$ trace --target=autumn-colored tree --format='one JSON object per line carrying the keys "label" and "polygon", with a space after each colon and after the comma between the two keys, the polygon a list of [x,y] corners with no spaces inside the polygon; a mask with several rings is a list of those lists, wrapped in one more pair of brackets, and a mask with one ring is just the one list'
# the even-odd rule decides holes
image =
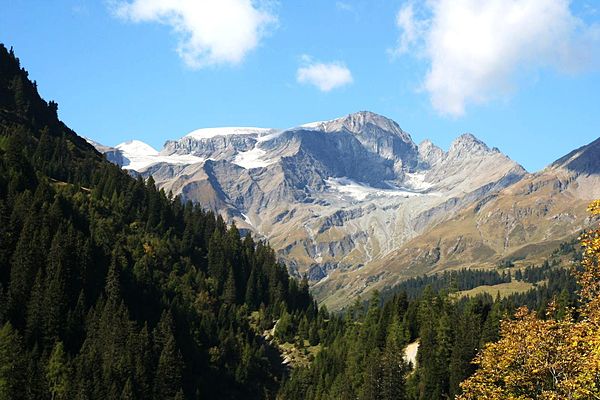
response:
{"label": "autumn-colored tree", "polygon": [[[501,337],[498,342],[487,345],[474,361],[480,366],[476,373],[461,384],[463,394],[456,398],[463,400],[486,399],[490,400],[511,399],[519,400],[538,399],[550,400],[567,399],[600,399],[600,228],[584,233],[580,239],[584,252],[580,270],[574,272],[581,287],[580,294],[582,305],[578,311],[580,316],[576,320],[571,312],[559,319],[554,318],[554,304],[550,304],[547,319],[541,319],[525,308],[518,309],[515,320],[503,321],[501,328]],[[595,216],[600,215],[600,200],[592,203],[588,210]]]}

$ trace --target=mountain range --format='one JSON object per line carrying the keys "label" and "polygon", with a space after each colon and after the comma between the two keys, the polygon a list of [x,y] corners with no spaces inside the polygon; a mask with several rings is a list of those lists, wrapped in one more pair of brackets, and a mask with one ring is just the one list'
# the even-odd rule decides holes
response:
{"label": "mountain range", "polygon": [[159,152],[141,141],[126,142],[112,148],[89,141],[111,161],[143,177],[152,176],[158,187],[215,211],[237,226],[269,241],[294,275],[308,274],[316,298],[335,308],[342,306],[350,299],[376,288],[383,289],[412,276],[460,267],[492,267],[506,261],[535,262],[553,250],[559,243],[572,237],[591,221],[586,219],[585,206],[591,199],[600,197],[600,139],[570,153],[539,172],[531,174],[496,148],[491,148],[471,134],[464,134],[455,139],[446,152],[427,139],[418,145],[396,122],[375,113],[365,111],[328,121],[315,122],[288,129],[234,127],[198,129],[177,140],[169,140]]}

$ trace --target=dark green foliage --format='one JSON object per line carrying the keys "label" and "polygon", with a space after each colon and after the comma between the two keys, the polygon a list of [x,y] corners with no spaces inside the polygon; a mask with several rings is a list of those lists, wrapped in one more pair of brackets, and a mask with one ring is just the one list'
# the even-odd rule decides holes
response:
{"label": "dark green foliage", "polygon": [[[304,317],[310,326],[317,324],[317,313],[306,283],[291,282],[285,267],[279,264],[272,249],[248,236],[242,239],[235,225],[229,228],[221,218],[154,188],[154,180],[135,179],[107,161],[86,142],[57,119],[57,103],[45,103],[11,51],[0,45],[0,327],[0,399],[195,399],[274,398],[280,377],[280,365],[266,355],[275,352],[259,335],[284,313],[296,322]],[[260,309],[257,329],[250,326],[250,316]]]}
{"label": "dark green foliage", "polygon": [[[322,338],[320,343],[324,348],[308,368],[298,368],[293,371],[291,376],[282,389],[282,399],[345,399],[349,398],[370,399],[405,399],[405,383],[408,367],[403,358],[403,350],[410,338],[407,327],[407,303],[405,295],[396,296],[381,307],[376,293],[367,309],[359,302],[349,309],[344,316],[328,315],[328,319],[318,334]],[[316,335],[315,326],[310,326],[309,335]]]}
{"label": "dark green foliage", "polygon": [[[471,362],[477,353],[486,343],[498,340],[500,320],[513,314],[517,306],[525,304],[543,315],[549,299],[557,298],[558,312],[574,304],[575,283],[568,270],[558,267],[551,268],[543,267],[545,282],[526,293],[512,295],[504,299],[484,294],[471,298],[460,298],[452,293],[458,283],[509,279],[494,271],[490,275],[483,271],[460,272],[451,279],[451,273],[412,280],[404,286],[414,294],[411,300],[406,292],[397,292],[380,307],[380,301],[376,294],[367,302],[356,301],[354,305],[345,310],[345,315],[330,317],[321,334],[325,339],[321,343],[324,347],[309,367],[295,369],[282,388],[282,397],[286,399],[397,399],[434,400],[451,398],[460,393],[459,383],[474,373],[475,367]],[[410,371],[403,358],[405,345],[419,339],[416,368]],[[430,286],[419,287],[425,281],[436,283]]]}
{"label": "dark green foliage", "polygon": [[178,393],[182,391],[183,363],[182,357],[178,349],[173,336],[172,332],[167,338],[160,355],[158,365],[156,370],[155,379],[154,395],[155,399],[174,399]]}
{"label": "dark green foliage", "polygon": [[70,391],[69,385],[70,373],[67,359],[62,342],[60,341],[56,343],[48,361],[46,368],[46,378],[49,391],[53,400],[60,400],[67,399]]}
{"label": "dark green foliage", "polygon": [[24,388],[26,384],[26,359],[23,353],[23,348],[21,339],[18,333],[13,328],[8,321],[0,330],[0,400],[21,399],[26,399]]}

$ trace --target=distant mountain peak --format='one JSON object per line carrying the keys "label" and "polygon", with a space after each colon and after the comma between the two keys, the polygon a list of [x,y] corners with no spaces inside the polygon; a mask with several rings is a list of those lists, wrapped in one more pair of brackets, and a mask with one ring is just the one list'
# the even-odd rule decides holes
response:
{"label": "distant mountain peak", "polygon": [[126,155],[147,156],[153,156],[158,155],[158,151],[151,146],[139,140],[130,140],[119,144],[114,147],[120,150]]}
{"label": "distant mountain peak", "polygon": [[84,136],[81,136],[99,152],[104,154],[110,151],[114,151],[115,149],[114,147],[106,146],[102,144],[95,141],[94,140]]}
{"label": "distant mountain peak", "polygon": [[353,133],[357,133],[363,131],[365,127],[369,124],[373,125],[388,132],[396,134],[407,141],[413,142],[409,134],[402,130],[400,126],[393,120],[370,111],[361,111],[359,112],[353,113],[339,120],[346,129]]}
{"label": "distant mountain peak", "polygon": [[476,137],[470,133],[464,133],[455,139],[451,144],[448,152],[449,154],[464,153],[484,153],[497,152],[497,149],[493,150],[488,147],[484,142]]}
{"label": "distant mountain peak", "polygon": [[319,121],[301,125],[300,128],[306,128],[329,132],[347,131],[351,133],[364,135],[368,131],[367,127],[371,126],[385,132],[398,136],[407,143],[413,143],[412,139],[408,133],[402,130],[396,122],[391,119],[376,113],[369,111],[359,111],[339,118],[323,121]]}
{"label": "distant mountain peak", "polygon": [[424,163],[424,166],[431,166],[439,162],[443,159],[445,153],[440,147],[436,146],[433,142],[428,139],[421,142],[418,146],[418,151],[421,162]]}
{"label": "distant mountain peak", "polygon": [[438,150],[442,151],[441,149],[430,140],[426,139],[419,143],[418,147],[420,152],[422,151],[426,151],[428,152],[432,150]]}
{"label": "distant mountain peak", "polygon": [[454,141],[454,143],[477,143],[482,145],[486,144],[481,140],[471,133],[464,133],[457,137]]}

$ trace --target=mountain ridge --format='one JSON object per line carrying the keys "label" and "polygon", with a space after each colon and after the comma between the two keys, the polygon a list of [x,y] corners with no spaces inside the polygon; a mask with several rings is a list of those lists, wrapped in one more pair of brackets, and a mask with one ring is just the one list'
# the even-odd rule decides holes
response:
{"label": "mountain ridge", "polygon": [[587,208],[589,202],[600,197],[600,168],[583,172],[567,167],[573,163],[577,165],[591,165],[583,160],[599,158],[598,140],[569,153],[539,172],[528,174],[517,182],[469,204],[454,216],[443,223],[433,225],[360,273],[371,278],[366,289],[362,284],[366,279],[355,273],[334,280],[337,288],[333,294],[328,281],[314,288],[320,298],[333,307],[346,305],[344,298],[364,294],[368,291],[390,287],[409,277],[462,268],[496,268],[506,262],[524,266],[540,263],[563,242],[568,242],[578,236],[581,231],[597,223],[597,219],[589,218]]}
{"label": "mountain ridge", "polygon": [[[308,274],[314,284],[335,271],[347,272],[360,269],[379,260],[433,225],[451,217],[461,209],[490,193],[511,185],[528,175],[522,166],[470,134],[464,134],[455,139],[446,152],[427,140],[417,145],[396,121],[371,112],[363,111],[332,120],[306,124],[284,130],[267,128],[212,128],[193,131],[202,133],[167,141],[155,161],[135,170],[144,177],[152,176],[159,187],[209,208],[240,227],[268,240],[295,274]],[[183,162],[182,157],[189,157],[188,163]]]}
{"label": "mountain ridge", "polygon": [[[496,148],[492,148],[471,133],[462,134],[453,140],[446,151],[429,140],[417,144],[395,121],[371,112],[363,111],[332,120],[315,122],[284,130],[265,128],[209,128],[213,134],[196,139],[185,136],[177,141],[167,141],[159,155],[166,158],[138,171],[143,177],[153,176],[158,186],[220,213],[226,220],[267,240],[296,275],[307,274],[318,299],[335,308],[343,306],[348,299],[375,289],[382,289],[410,276],[463,266],[493,267],[507,259],[523,258],[534,261],[543,256],[561,240],[566,240],[584,225],[585,205],[597,192],[599,140],[571,152],[541,171],[530,173]],[[199,163],[177,165],[168,157],[199,157]]]}

